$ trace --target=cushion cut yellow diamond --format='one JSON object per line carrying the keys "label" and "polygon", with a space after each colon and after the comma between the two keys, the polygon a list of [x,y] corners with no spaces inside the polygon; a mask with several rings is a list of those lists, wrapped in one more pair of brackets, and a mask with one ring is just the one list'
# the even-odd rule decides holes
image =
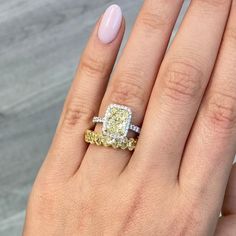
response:
{"label": "cushion cut yellow diamond", "polygon": [[104,129],[106,135],[116,137],[125,137],[127,134],[130,123],[131,117],[131,111],[118,105],[113,105],[108,108],[106,115],[106,119]]}

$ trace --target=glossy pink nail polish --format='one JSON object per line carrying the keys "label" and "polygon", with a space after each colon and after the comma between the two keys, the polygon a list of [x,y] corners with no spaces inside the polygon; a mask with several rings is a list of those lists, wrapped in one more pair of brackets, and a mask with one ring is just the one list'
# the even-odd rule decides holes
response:
{"label": "glossy pink nail polish", "polygon": [[99,27],[98,32],[98,37],[102,43],[107,44],[111,43],[117,36],[121,26],[123,17],[121,8],[117,5],[110,5],[112,6],[108,7],[104,14]]}

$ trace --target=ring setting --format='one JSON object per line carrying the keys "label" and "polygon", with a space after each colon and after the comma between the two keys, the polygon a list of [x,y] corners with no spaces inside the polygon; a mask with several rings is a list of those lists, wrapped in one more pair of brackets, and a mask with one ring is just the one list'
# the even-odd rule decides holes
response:
{"label": "ring setting", "polygon": [[139,134],[141,130],[138,126],[131,124],[132,117],[132,113],[131,109],[125,106],[116,104],[110,104],[107,109],[104,117],[93,117],[93,123],[103,123],[102,129],[102,133],[95,132],[88,129],[85,134],[85,141],[88,143],[93,144],[116,148],[125,149],[132,151],[134,150],[137,142],[137,139],[127,137],[129,130]]}

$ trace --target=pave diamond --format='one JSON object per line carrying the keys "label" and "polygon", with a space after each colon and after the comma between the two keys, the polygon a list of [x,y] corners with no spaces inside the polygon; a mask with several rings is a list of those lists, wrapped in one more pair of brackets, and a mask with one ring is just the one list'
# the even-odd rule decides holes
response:
{"label": "pave diamond", "polygon": [[130,109],[124,106],[113,104],[112,104],[107,109],[103,125],[103,134],[116,139],[121,139],[127,136],[128,131],[131,123],[131,118],[132,114]]}
{"label": "pave diamond", "polygon": [[104,121],[104,119],[100,117],[94,117],[93,119],[93,123],[103,123]]}

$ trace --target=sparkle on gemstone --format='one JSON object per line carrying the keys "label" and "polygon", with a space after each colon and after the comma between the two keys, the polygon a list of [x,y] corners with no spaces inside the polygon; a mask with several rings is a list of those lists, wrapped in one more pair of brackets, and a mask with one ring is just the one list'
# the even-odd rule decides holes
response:
{"label": "sparkle on gemstone", "polygon": [[129,126],[130,128],[131,118],[131,113],[130,109],[124,106],[113,104],[108,107],[105,117],[105,121],[103,127],[103,133],[108,136],[115,138],[122,138],[126,136],[128,132]]}

